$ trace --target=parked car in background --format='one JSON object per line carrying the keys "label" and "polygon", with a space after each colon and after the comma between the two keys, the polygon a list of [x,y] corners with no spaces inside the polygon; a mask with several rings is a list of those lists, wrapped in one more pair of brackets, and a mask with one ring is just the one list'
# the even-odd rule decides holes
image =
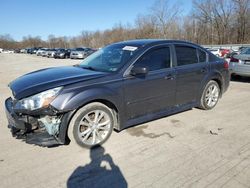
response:
{"label": "parked car in background", "polygon": [[3,49],[1,47],[0,49],[0,53],[2,53]]}
{"label": "parked car in background", "polygon": [[54,58],[55,52],[58,50],[56,49],[49,49],[47,52],[47,57],[50,58]]}
{"label": "parked car in background", "polygon": [[27,53],[27,49],[24,48],[20,50],[20,53]]}
{"label": "parked car in background", "polygon": [[76,49],[72,49],[70,54],[70,58],[73,59],[83,59],[84,57],[84,53],[86,49],[84,48],[74,48]]}
{"label": "parked car in background", "polygon": [[97,51],[96,49],[89,48],[88,47],[86,51],[85,49],[85,51],[84,57],[85,55],[84,59],[85,58]]}
{"label": "parked car in background", "polygon": [[69,49],[59,49],[55,52],[54,57],[55,58],[70,58],[70,56],[71,50]]}
{"label": "parked car in background", "polygon": [[233,51],[225,55],[224,59],[229,63],[230,63],[232,57],[233,59],[233,56],[239,54],[239,52],[237,51]]}
{"label": "parked car in background", "polygon": [[250,48],[246,48],[242,50],[240,54],[236,54],[231,57],[230,60],[229,67],[232,75],[234,75],[245,76],[250,77]]}
{"label": "parked car in background", "polygon": [[20,53],[20,49],[16,49],[15,48],[14,53]]}
{"label": "parked car in background", "polygon": [[211,48],[209,49],[208,49],[211,53],[217,56],[219,56],[219,49],[215,49]]}
{"label": "parked car in background", "polygon": [[48,53],[50,49],[44,49],[41,54],[42,57],[47,57],[48,55]]}
{"label": "parked car in background", "polygon": [[219,49],[219,55],[220,57],[224,57],[232,51],[228,49]]}
{"label": "parked car in background", "polygon": [[13,135],[23,135],[29,133],[29,137],[23,138],[28,142],[44,146],[49,146],[57,144],[64,144],[74,140],[81,146],[90,148],[103,144],[110,136],[114,128],[119,131],[128,127],[196,107],[209,110],[215,107],[219,99],[229,86],[229,78],[228,63],[200,46],[189,42],[173,40],[135,40],[116,43],[103,48],[85,59],[78,65],[45,69],[27,74],[16,79],[9,84],[13,96],[5,101],[6,114]]}
{"label": "parked car in background", "polygon": [[40,48],[36,53],[37,56],[42,56],[42,53],[46,50],[48,49],[46,48]]}
{"label": "parked car in background", "polygon": [[30,54],[36,54],[36,53],[38,50],[38,48],[34,47],[36,48],[31,48],[30,50]]}
{"label": "parked car in background", "polygon": [[30,54],[31,54],[31,50],[33,50],[31,48],[27,48],[27,52],[25,53]]}
{"label": "parked car in background", "polygon": [[249,47],[243,46],[241,47],[239,47],[239,53],[240,53],[246,49],[246,48],[250,48]]}
{"label": "parked car in background", "polygon": [[2,53],[14,53],[14,50],[12,49],[3,49]]}

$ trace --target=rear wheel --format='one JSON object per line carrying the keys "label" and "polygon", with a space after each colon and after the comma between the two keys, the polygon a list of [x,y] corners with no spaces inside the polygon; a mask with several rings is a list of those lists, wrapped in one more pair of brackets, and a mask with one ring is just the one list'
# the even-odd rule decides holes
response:
{"label": "rear wheel", "polygon": [[[76,143],[82,147],[89,148],[90,148],[103,144],[110,136],[112,132],[114,123],[114,116],[111,109],[101,103],[95,102],[89,104],[78,110],[78,111],[73,118],[71,122],[71,128],[69,128],[68,135],[72,135],[73,132],[73,138],[76,142]],[[71,140],[72,142],[72,136],[69,136]]]}
{"label": "rear wheel", "polygon": [[205,110],[209,110],[215,107],[219,99],[220,95],[220,88],[217,82],[213,80],[210,80],[207,84],[203,92],[200,103],[200,108],[204,109]]}

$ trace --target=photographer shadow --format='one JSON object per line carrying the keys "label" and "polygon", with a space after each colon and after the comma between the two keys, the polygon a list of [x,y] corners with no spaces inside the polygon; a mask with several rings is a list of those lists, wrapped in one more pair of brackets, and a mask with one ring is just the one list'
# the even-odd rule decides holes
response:
{"label": "photographer shadow", "polygon": [[128,188],[126,180],[123,175],[118,166],[115,165],[112,158],[109,154],[104,154],[106,150],[102,147],[97,147],[99,148],[94,148],[90,150],[90,154],[91,162],[85,166],[81,166],[75,169],[73,173],[70,176],[67,182],[67,188],[85,188],[83,187],[89,188],[89,187],[93,188],[98,187],[98,188],[105,187],[111,187]]}

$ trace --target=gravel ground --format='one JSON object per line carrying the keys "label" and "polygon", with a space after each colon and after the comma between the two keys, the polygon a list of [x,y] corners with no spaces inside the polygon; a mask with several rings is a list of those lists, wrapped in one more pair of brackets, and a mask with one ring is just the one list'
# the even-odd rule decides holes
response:
{"label": "gravel ground", "polygon": [[55,66],[72,65],[78,63],[79,60],[51,59],[21,54],[0,54],[0,106],[0,178],[1,182],[0,187],[20,188],[59,187],[165,187],[237,187],[250,187],[250,79],[240,79],[232,81],[229,89],[213,110],[205,111],[194,109],[127,129],[119,133],[114,132],[109,140],[101,148],[90,150],[81,148],[73,144],[51,148],[45,148],[27,144],[19,140],[13,139],[8,129],[4,109],[4,101],[10,94],[7,84],[18,76],[31,71],[47,67]]}

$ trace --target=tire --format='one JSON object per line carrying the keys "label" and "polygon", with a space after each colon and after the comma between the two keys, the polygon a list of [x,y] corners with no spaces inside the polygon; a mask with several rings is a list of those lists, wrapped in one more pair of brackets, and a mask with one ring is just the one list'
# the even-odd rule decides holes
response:
{"label": "tire", "polygon": [[217,82],[213,80],[210,80],[207,84],[203,91],[202,96],[200,100],[200,105],[199,107],[204,110],[209,110],[215,107],[218,102],[218,101],[220,97],[220,93],[221,91],[219,86]]}
{"label": "tire", "polygon": [[68,136],[71,141],[73,140],[80,146],[84,148],[91,148],[99,146],[106,142],[110,136],[113,130],[115,119],[114,120],[115,117],[110,108],[103,104],[98,102],[94,102],[89,104],[88,104],[77,111],[70,123],[68,130]]}

